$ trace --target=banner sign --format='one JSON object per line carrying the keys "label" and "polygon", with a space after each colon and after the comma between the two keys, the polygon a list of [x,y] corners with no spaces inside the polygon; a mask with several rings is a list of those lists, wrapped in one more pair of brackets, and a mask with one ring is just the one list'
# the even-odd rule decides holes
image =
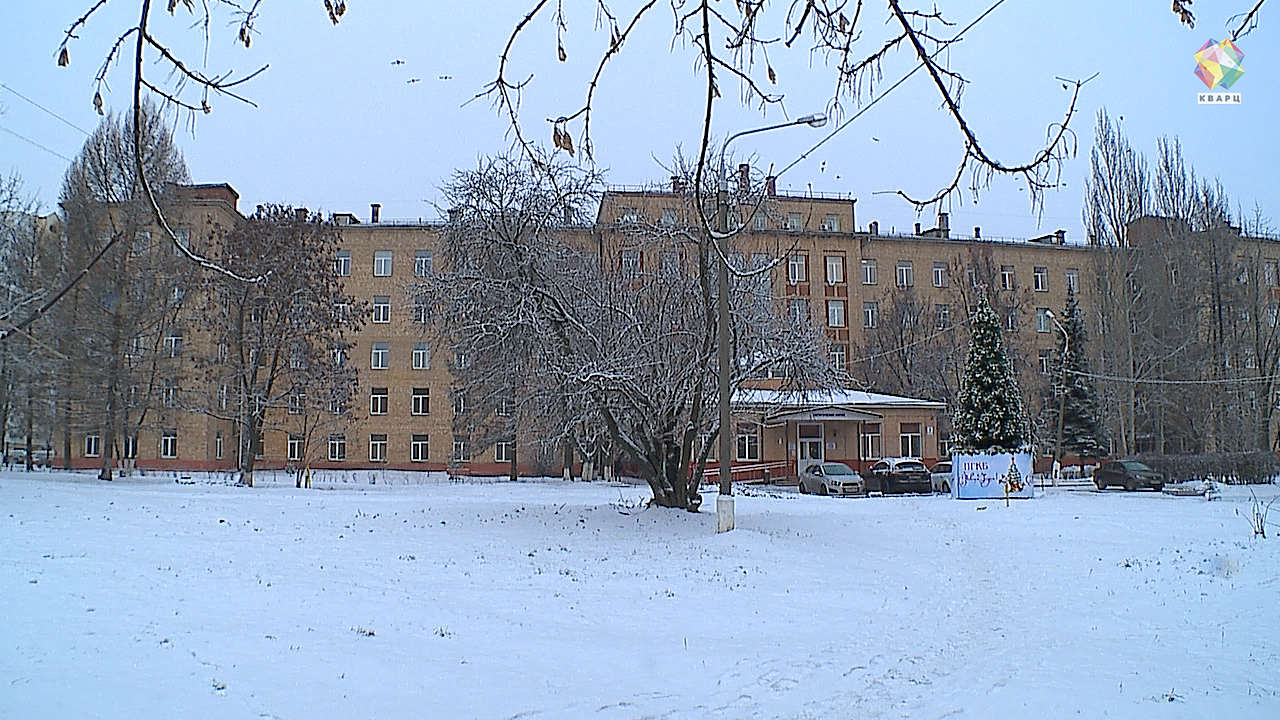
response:
{"label": "banner sign", "polygon": [[1034,485],[1032,481],[1032,455],[1028,453],[1005,453],[1001,454],[953,455],[952,460],[952,497],[960,499],[1034,498]]}

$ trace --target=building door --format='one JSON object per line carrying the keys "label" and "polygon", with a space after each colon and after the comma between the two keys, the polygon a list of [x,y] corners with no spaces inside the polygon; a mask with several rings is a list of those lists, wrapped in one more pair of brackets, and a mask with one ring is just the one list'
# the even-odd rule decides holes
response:
{"label": "building door", "polygon": [[816,461],[821,462],[824,458],[823,424],[798,424],[798,464],[797,473],[809,464]]}

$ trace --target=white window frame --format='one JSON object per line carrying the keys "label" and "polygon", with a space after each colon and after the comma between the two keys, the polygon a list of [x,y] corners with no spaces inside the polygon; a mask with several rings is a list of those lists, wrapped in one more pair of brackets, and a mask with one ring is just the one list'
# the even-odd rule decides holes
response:
{"label": "white window frame", "polygon": [[176,430],[166,430],[162,432],[160,440],[160,457],[163,459],[176,459],[178,456],[178,435]]}
{"label": "white window frame", "polygon": [[329,434],[328,443],[328,458],[330,462],[342,462],[346,460],[346,443],[345,434],[341,433]]}
{"label": "white window frame", "polygon": [[753,423],[741,423],[736,426],[735,455],[736,461],[747,462],[759,461],[761,457],[761,444],[760,429],[758,425]]}
{"label": "white window frame", "polygon": [[101,437],[97,434],[86,434],[84,444],[84,457],[101,457]]}
{"label": "white window frame", "polygon": [[369,436],[369,461],[383,463],[387,462],[388,436],[384,433],[371,433]]}
{"label": "white window frame", "polygon": [[845,283],[845,259],[843,255],[826,255],[824,258],[826,283],[829,285],[837,285]]}
{"label": "white window frame", "polygon": [[430,387],[414,387],[411,391],[411,415],[418,416],[430,415]]}
{"label": "white window frame", "polygon": [[1066,268],[1064,276],[1067,289],[1074,294],[1079,294],[1079,271],[1075,268]]}
{"label": "white window frame", "polygon": [[868,301],[863,303],[863,327],[866,329],[874,329],[878,327],[878,302],[874,301]]}
{"label": "white window frame", "polygon": [[424,342],[419,342],[414,344],[412,358],[412,369],[417,370],[425,370],[430,369],[430,347],[428,343]]}
{"label": "white window frame", "polygon": [[453,442],[452,452],[450,457],[452,462],[465,463],[471,460],[469,443],[469,439],[464,436],[455,436]]}
{"label": "white window frame", "polygon": [[371,345],[371,369],[376,370],[386,370],[389,366],[389,342],[373,342]]}
{"label": "white window frame", "polygon": [[370,388],[370,415],[384,415],[388,414],[389,398],[389,387],[381,386]]}
{"label": "white window frame", "polygon": [[787,225],[786,229],[793,232],[797,232],[803,229],[803,214],[799,212],[789,212],[787,218]]}
{"label": "white window frame", "polygon": [[166,356],[172,358],[180,357],[182,352],[183,338],[183,334],[179,331],[172,331],[164,337],[164,347]]}
{"label": "white window frame", "polygon": [[429,454],[430,450],[429,435],[425,434],[411,434],[411,439],[410,446],[411,452],[410,461],[418,463],[429,461]]}
{"label": "white window frame", "polygon": [[882,431],[881,423],[864,423],[859,439],[862,458],[866,460],[876,460],[883,457]]}
{"label": "white window frame", "polygon": [[371,322],[379,324],[390,323],[390,312],[391,308],[390,301],[390,296],[374,296],[372,305]]}
{"label": "white window frame", "polygon": [[1050,308],[1041,307],[1036,309],[1036,329],[1037,333],[1047,333],[1051,331],[1051,321],[1049,316]]}
{"label": "white window frame", "polygon": [[393,254],[391,250],[378,250],[374,252],[373,277],[391,277],[393,269]]}
{"label": "white window frame", "polygon": [[1048,268],[1044,266],[1037,266],[1033,268],[1033,286],[1035,292],[1048,292]]}
{"label": "white window frame", "polygon": [[900,288],[911,288],[914,284],[914,274],[913,265],[910,260],[901,260],[896,263],[895,278],[896,286]]}
{"label": "white window frame", "polygon": [[933,286],[936,288],[946,288],[948,285],[948,269],[946,263],[934,263],[933,268]]}
{"label": "white window frame", "polygon": [[621,271],[625,277],[636,277],[641,273],[643,263],[641,250],[637,248],[624,248],[621,252]]}
{"label": "white window frame", "polygon": [[795,284],[807,282],[807,266],[808,255],[800,253],[796,253],[788,256],[787,268],[788,284]]}
{"label": "white window frame", "polygon": [[415,251],[414,276],[420,278],[424,278],[430,276],[433,271],[433,254],[431,250],[426,250],[420,249]]}
{"label": "white window frame", "polygon": [[[922,457],[923,444],[922,423],[900,423],[900,456],[917,458]],[[910,430],[914,427],[914,433]]]}
{"label": "white window frame", "polygon": [[1015,266],[1011,265],[1002,265],[1000,269],[1000,281],[1002,290],[1014,290],[1016,281]]}
{"label": "white window frame", "polygon": [[352,265],[352,258],[350,250],[338,250],[335,256],[334,264],[335,270],[335,275],[341,277],[347,277],[351,275]]}
{"label": "white window frame", "polygon": [[829,354],[833,366],[837,372],[845,372],[847,368],[848,348],[846,344],[840,343],[830,345]]}
{"label": "white window frame", "polygon": [[878,265],[876,259],[863,258],[860,263],[863,285],[873,286],[878,284]]}
{"label": "white window frame", "polygon": [[1038,364],[1041,374],[1048,374],[1051,372],[1052,364],[1052,357],[1053,353],[1052,349],[1042,349],[1044,348],[1038,350]]}
{"label": "white window frame", "polygon": [[292,462],[297,462],[303,460],[303,435],[290,433],[288,437],[287,446],[287,461]]}
{"label": "white window frame", "polygon": [[951,308],[950,304],[935,304],[935,330],[941,330],[947,328],[950,324],[950,320]]}
{"label": "white window frame", "polygon": [[499,441],[494,443],[494,459],[495,463],[510,463],[513,456],[513,450],[514,444],[510,441]]}
{"label": "white window frame", "polygon": [[847,324],[846,301],[842,299],[829,299],[826,301],[827,319],[827,326],[833,328],[844,328]]}

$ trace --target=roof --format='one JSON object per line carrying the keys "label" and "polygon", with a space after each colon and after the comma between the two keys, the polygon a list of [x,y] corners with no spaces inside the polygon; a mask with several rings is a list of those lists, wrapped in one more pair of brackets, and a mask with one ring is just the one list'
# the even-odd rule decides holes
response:
{"label": "roof", "polygon": [[756,389],[740,389],[734,395],[732,404],[810,409],[836,406],[870,408],[946,409],[945,403],[916,398],[905,397],[852,389],[843,388],[823,391],[791,391]]}

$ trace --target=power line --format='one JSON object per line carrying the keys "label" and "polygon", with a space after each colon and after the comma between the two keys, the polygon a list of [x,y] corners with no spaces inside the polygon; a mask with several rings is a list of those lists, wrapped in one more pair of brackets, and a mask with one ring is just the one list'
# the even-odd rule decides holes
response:
{"label": "power line", "polygon": [[71,158],[65,156],[37,142],[15,132],[5,127],[0,126],[0,131],[7,133],[42,150],[68,162],[74,162]]}
{"label": "power line", "polygon": [[80,132],[88,137],[90,133],[72,123],[63,117],[28,98],[0,81],[0,87],[6,90],[49,115],[60,121],[66,125]]}

